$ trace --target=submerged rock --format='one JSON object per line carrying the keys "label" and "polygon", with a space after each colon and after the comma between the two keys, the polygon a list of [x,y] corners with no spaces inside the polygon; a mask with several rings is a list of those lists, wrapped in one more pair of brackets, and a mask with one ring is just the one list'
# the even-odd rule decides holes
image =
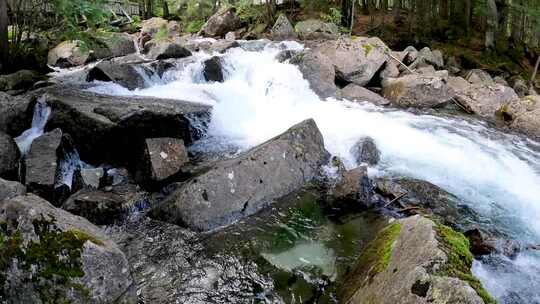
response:
{"label": "submerged rock", "polygon": [[365,101],[373,103],[377,105],[381,105],[382,106],[390,104],[390,101],[386,99],[378,94],[365,88],[355,84],[350,84],[340,90],[341,97],[348,100],[353,101],[358,101],[362,102]]}
{"label": "submerged rock", "polygon": [[476,304],[495,303],[483,288],[480,282],[471,273],[473,257],[468,248],[468,241],[463,235],[446,226],[437,225],[429,219],[418,216],[414,216],[393,222],[380,232],[374,241],[368,244],[362,253],[353,271],[349,274],[342,291],[341,297],[344,303],[386,303],[390,304],[399,303],[433,303],[444,304],[452,303],[459,304],[472,303]]}
{"label": "submerged rock", "polygon": [[455,99],[467,112],[475,114],[481,117],[493,120],[497,112],[504,104],[509,103],[515,100],[518,100],[518,97],[512,88],[497,84],[493,85],[477,84],[472,86],[468,89],[458,93],[455,97]]}
{"label": "submerged rock", "polygon": [[304,40],[321,39],[333,39],[337,38],[339,34],[339,30],[338,26],[333,23],[326,23],[320,20],[314,19],[308,19],[310,20],[301,21],[296,24],[294,29],[300,39]]}
{"label": "submerged rock", "polygon": [[0,179],[0,201],[10,199],[17,196],[26,194],[26,187],[20,183],[18,182],[5,180],[1,178]]}
{"label": "submerged rock", "polygon": [[3,283],[0,287],[0,299],[9,303],[45,303],[52,300],[70,303],[137,303],[137,297],[133,286],[134,282],[127,259],[117,246],[98,228],[85,219],[56,208],[46,201],[34,195],[27,195],[0,202],[0,229],[4,241],[0,247],[2,259],[0,274],[0,279]]}
{"label": "submerged rock", "polygon": [[361,86],[368,84],[373,77],[387,61],[388,57],[385,53],[388,48],[379,38],[373,37],[369,38],[363,37],[355,38],[340,38],[336,40],[331,40],[320,43],[315,49],[325,55],[334,66],[337,78],[346,83],[354,83]]}
{"label": "submerged rock", "polygon": [[351,149],[352,154],[358,164],[366,163],[370,165],[375,165],[379,162],[380,158],[380,153],[373,139],[369,137],[364,137],[359,139]]}
{"label": "submerged rock", "polygon": [[337,91],[337,88],[335,84],[335,71],[332,64],[327,57],[319,52],[308,50],[293,57],[290,61],[291,64],[297,65],[304,77],[309,83],[311,88],[319,97],[323,98],[331,97],[335,95]]}
{"label": "submerged rock", "polygon": [[59,128],[71,135],[82,159],[91,163],[101,163],[105,162],[122,165],[131,160],[135,147],[140,147],[145,138],[168,137],[183,139],[186,144],[190,143],[201,134],[192,127],[191,121],[199,119],[204,120],[208,118],[210,107],[195,103],[149,97],[132,97],[110,96],[64,87],[53,87],[34,92],[34,96],[41,97],[51,106],[52,110],[46,129]]}
{"label": "submerged rock", "polygon": [[201,34],[212,37],[224,37],[228,32],[238,30],[241,26],[241,21],[236,15],[234,9],[230,8],[226,8],[219,11],[208,19],[208,20],[203,26],[201,30]]}
{"label": "submerged rock", "polygon": [[158,205],[152,211],[153,216],[173,223],[183,224],[193,229],[201,231],[205,231],[230,224],[239,219],[250,215],[272,203],[273,200],[281,197],[299,188],[314,178],[319,171],[320,166],[328,159],[328,153],[324,148],[323,139],[314,121],[310,119],[291,127],[288,131],[246,152],[235,158],[215,163],[203,173],[183,184],[169,197]]}
{"label": "submerged rock", "polygon": [[383,96],[391,101],[394,105],[405,107],[414,107],[423,108],[436,107],[449,101],[454,96],[454,92],[447,84],[447,79],[439,76],[430,74],[426,75],[416,74],[409,74],[398,78],[390,78],[384,79],[382,83],[383,89]]}
{"label": "submerged rock", "polygon": [[130,90],[145,88],[147,87],[145,80],[141,73],[145,73],[142,67],[138,71],[135,65],[129,64],[116,63],[109,61],[102,61],[93,68],[89,70],[86,80],[90,82],[96,80],[116,83]]}
{"label": "submerged rock", "polygon": [[160,182],[172,176],[180,171],[184,164],[189,161],[188,154],[183,141],[184,140],[172,138],[150,138],[145,140],[139,159],[133,164],[135,173],[134,176],[136,180],[143,183],[149,181]]}
{"label": "submerged rock", "polygon": [[14,140],[8,135],[0,131],[0,178],[4,178],[12,180],[17,180],[19,175],[20,152]]}
{"label": "submerged rock", "polygon": [[203,74],[206,81],[213,82],[222,82],[224,81],[224,77],[221,57],[217,56],[214,56],[209,59],[204,61],[203,64]]}

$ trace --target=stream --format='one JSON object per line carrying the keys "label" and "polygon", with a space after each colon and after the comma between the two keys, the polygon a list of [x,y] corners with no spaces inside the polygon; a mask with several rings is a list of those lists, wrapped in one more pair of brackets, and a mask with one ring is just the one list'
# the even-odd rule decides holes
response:
{"label": "stream", "polygon": [[[295,42],[272,43],[261,41],[240,42],[242,47],[230,49],[224,54],[212,54],[224,57],[225,81],[221,83],[207,83],[203,76],[203,61],[213,56],[203,52],[195,53],[191,58],[175,60],[175,67],[167,71],[162,77],[148,76],[149,88],[130,91],[114,83],[95,82],[91,91],[107,94],[152,96],[205,103],[213,106],[212,118],[205,137],[193,145],[192,150],[207,152],[238,153],[266,141],[304,119],[313,118],[323,134],[326,149],[332,154],[340,157],[349,169],[357,166],[350,150],[360,137],[369,136],[373,138],[381,152],[381,161],[377,166],[369,168],[370,176],[406,176],[428,181],[455,195],[507,236],[524,244],[540,244],[540,144],[518,135],[502,132],[481,121],[463,115],[415,113],[363,103],[357,103],[332,99],[322,100],[311,90],[308,83],[294,65],[278,62],[276,56],[283,50],[302,51],[303,46]],[[274,266],[271,273],[278,293],[288,303],[299,303],[298,299],[287,299],[279,286],[279,271],[298,274],[303,273],[302,281],[290,288],[303,289],[302,284],[318,285],[317,278],[332,281],[339,277],[340,269],[355,255],[343,248],[366,238],[365,229],[369,217],[362,217],[337,224],[325,219],[313,224],[305,236],[297,236],[285,246],[264,241],[253,246],[258,260],[262,259]],[[501,303],[540,303],[540,252],[524,251],[514,259],[493,255],[474,262],[473,271],[492,295]],[[352,240],[348,245],[336,245],[337,240],[329,236],[340,229],[349,229]],[[319,303],[331,302],[332,295],[323,293],[319,298]],[[310,265],[311,271],[303,271],[306,265]],[[64,71],[55,76],[62,79]]]}

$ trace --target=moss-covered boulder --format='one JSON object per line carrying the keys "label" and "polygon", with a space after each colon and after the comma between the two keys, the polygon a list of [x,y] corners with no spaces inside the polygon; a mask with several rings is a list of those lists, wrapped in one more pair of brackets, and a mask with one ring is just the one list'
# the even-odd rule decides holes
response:
{"label": "moss-covered boulder", "polygon": [[472,265],[473,257],[469,250],[469,242],[463,235],[446,226],[438,225],[426,218],[418,216],[414,216],[393,222],[379,233],[377,237],[369,244],[360,257],[354,269],[350,274],[341,292],[342,303],[358,304],[365,303],[393,304],[398,303],[430,303],[461,304],[468,303],[473,304],[496,303],[483,288],[481,284],[471,273],[470,269]]}
{"label": "moss-covered boulder", "polygon": [[0,283],[0,303],[136,303],[136,295],[133,288],[134,284],[127,259],[114,243],[98,228],[85,219],[56,208],[46,201],[34,195],[27,195],[0,202]]}

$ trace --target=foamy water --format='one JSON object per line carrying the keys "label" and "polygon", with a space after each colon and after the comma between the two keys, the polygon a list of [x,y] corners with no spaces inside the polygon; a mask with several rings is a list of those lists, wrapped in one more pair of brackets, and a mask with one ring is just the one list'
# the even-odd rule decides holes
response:
{"label": "foamy water", "polygon": [[[340,156],[349,169],[357,165],[349,150],[361,136],[371,136],[381,151],[381,164],[370,170],[372,174],[409,176],[429,181],[458,196],[471,207],[497,224],[499,228],[514,238],[527,243],[540,243],[540,163],[539,144],[517,136],[505,134],[489,128],[481,123],[458,118],[446,118],[429,115],[416,115],[404,111],[381,108],[367,103],[355,103],[331,99],[320,100],[295,66],[275,61],[275,56],[283,49],[302,49],[300,44],[288,42],[268,45],[261,51],[247,51],[241,48],[230,49],[224,56],[226,81],[222,83],[207,83],[202,76],[202,61],[212,56],[202,53],[195,54],[193,62],[180,69],[169,71],[149,89],[130,91],[117,85],[100,83],[93,91],[111,94],[156,96],[205,103],[213,106],[212,119],[207,133],[212,142],[235,146],[242,151],[269,139],[304,119],[314,118],[323,135],[327,150],[334,155]],[[513,267],[511,275],[501,275],[502,269],[483,267],[481,263],[476,263],[474,269],[490,291],[505,302],[509,293],[525,293],[530,304],[540,294],[540,274],[529,265],[540,262],[539,254],[527,253],[511,263]],[[509,279],[522,282],[519,288],[514,284],[508,284]],[[496,286],[506,286],[504,293]]]}

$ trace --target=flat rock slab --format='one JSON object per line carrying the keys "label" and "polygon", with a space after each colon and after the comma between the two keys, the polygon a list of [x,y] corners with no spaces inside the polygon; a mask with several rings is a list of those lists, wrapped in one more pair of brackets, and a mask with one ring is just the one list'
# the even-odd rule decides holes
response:
{"label": "flat rock slab", "polygon": [[135,178],[136,180],[145,181],[150,180],[158,182],[163,180],[179,172],[184,164],[189,161],[188,154],[183,141],[184,140],[172,138],[152,138],[150,139],[146,139],[144,145],[140,161],[134,164],[136,173]]}

